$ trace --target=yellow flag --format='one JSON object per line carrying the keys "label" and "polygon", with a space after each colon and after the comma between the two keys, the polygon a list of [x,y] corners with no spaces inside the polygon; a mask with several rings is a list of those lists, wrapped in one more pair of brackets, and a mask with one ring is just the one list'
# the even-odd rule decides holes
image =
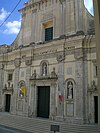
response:
{"label": "yellow flag", "polygon": [[26,94],[26,86],[22,86],[22,92],[25,96]]}

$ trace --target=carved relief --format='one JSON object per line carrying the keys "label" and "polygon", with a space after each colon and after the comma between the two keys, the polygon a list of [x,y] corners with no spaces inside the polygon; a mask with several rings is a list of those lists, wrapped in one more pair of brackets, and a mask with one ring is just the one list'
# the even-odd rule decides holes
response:
{"label": "carved relief", "polygon": [[32,63],[32,59],[28,58],[26,58],[25,63],[27,66],[31,65]]}
{"label": "carved relief", "polygon": [[64,60],[65,58],[64,53],[58,53],[56,59],[57,57],[57,61],[60,62]]}
{"label": "carved relief", "polygon": [[14,62],[15,67],[19,67],[21,64],[21,59],[20,58],[16,58]]}

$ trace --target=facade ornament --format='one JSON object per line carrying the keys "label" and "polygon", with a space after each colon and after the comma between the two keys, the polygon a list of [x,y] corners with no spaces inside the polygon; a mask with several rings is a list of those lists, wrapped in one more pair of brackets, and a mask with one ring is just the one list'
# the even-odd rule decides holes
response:
{"label": "facade ornament", "polygon": [[51,73],[51,78],[56,78],[57,76],[56,72],[55,71],[55,67],[53,67],[53,71]]}
{"label": "facade ornament", "polygon": [[29,66],[32,64],[32,59],[30,58],[26,58],[25,63],[28,67]]}
{"label": "facade ornament", "polygon": [[4,89],[1,91],[4,93],[12,93],[12,95],[14,91],[13,87],[13,83],[12,86],[9,81],[6,85],[5,83]]}
{"label": "facade ornament", "polygon": [[3,69],[4,68],[4,64],[0,64],[0,69]]}
{"label": "facade ornament", "polygon": [[33,75],[32,73],[31,79],[36,79],[37,73],[36,74],[36,70],[35,68]]}
{"label": "facade ornament", "polygon": [[91,89],[95,91],[97,90],[97,87],[94,80],[92,82]]}
{"label": "facade ornament", "polygon": [[5,90],[7,90],[7,84],[5,84]]}
{"label": "facade ornament", "polygon": [[60,62],[64,60],[65,58],[63,51],[62,53],[59,53],[56,58],[57,58],[57,61]]}
{"label": "facade ornament", "polygon": [[75,49],[74,55],[75,59],[83,59],[84,55],[83,54],[83,49],[81,48],[79,49]]}
{"label": "facade ornament", "polygon": [[94,80],[93,80],[90,86],[88,84],[88,92],[96,92],[97,90],[97,86]]}
{"label": "facade ornament", "polygon": [[10,82],[8,82],[8,89],[10,86]]}
{"label": "facade ornament", "polygon": [[19,67],[21,64],[21,59],[20,58],[16,58],[14,62],[15,67]]}

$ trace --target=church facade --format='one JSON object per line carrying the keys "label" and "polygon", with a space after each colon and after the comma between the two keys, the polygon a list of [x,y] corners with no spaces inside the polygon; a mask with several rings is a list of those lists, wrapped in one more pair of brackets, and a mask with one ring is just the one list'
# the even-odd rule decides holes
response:
{"label": "church facade", "polygon": [[0,110],[3,112],[8,112],[12,114],[25,116],[28,117],[36,117],[47,118],[51,120],[61,121],[65,121],[66,123],[93,124],[98,123],[98,100],[97,77],[96,50],[96,43],[94,31],[94,18],[89,14],[84,5],[83,0],[29,0],[19,12],[23,13],[22,14],[22,19],[20,32],[14,42],[10,46],[6,45],[0,46]]}

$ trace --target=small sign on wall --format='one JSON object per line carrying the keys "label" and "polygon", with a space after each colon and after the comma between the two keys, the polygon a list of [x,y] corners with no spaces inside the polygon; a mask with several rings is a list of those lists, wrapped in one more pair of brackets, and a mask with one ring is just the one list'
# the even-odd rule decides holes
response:
{"label": "small sign on wall", "polygon": [[61,131],[60,130],[60,126],[58,125],[51,125],[50,130],[50,131],[54,131],[54,133],[57,132]]}

